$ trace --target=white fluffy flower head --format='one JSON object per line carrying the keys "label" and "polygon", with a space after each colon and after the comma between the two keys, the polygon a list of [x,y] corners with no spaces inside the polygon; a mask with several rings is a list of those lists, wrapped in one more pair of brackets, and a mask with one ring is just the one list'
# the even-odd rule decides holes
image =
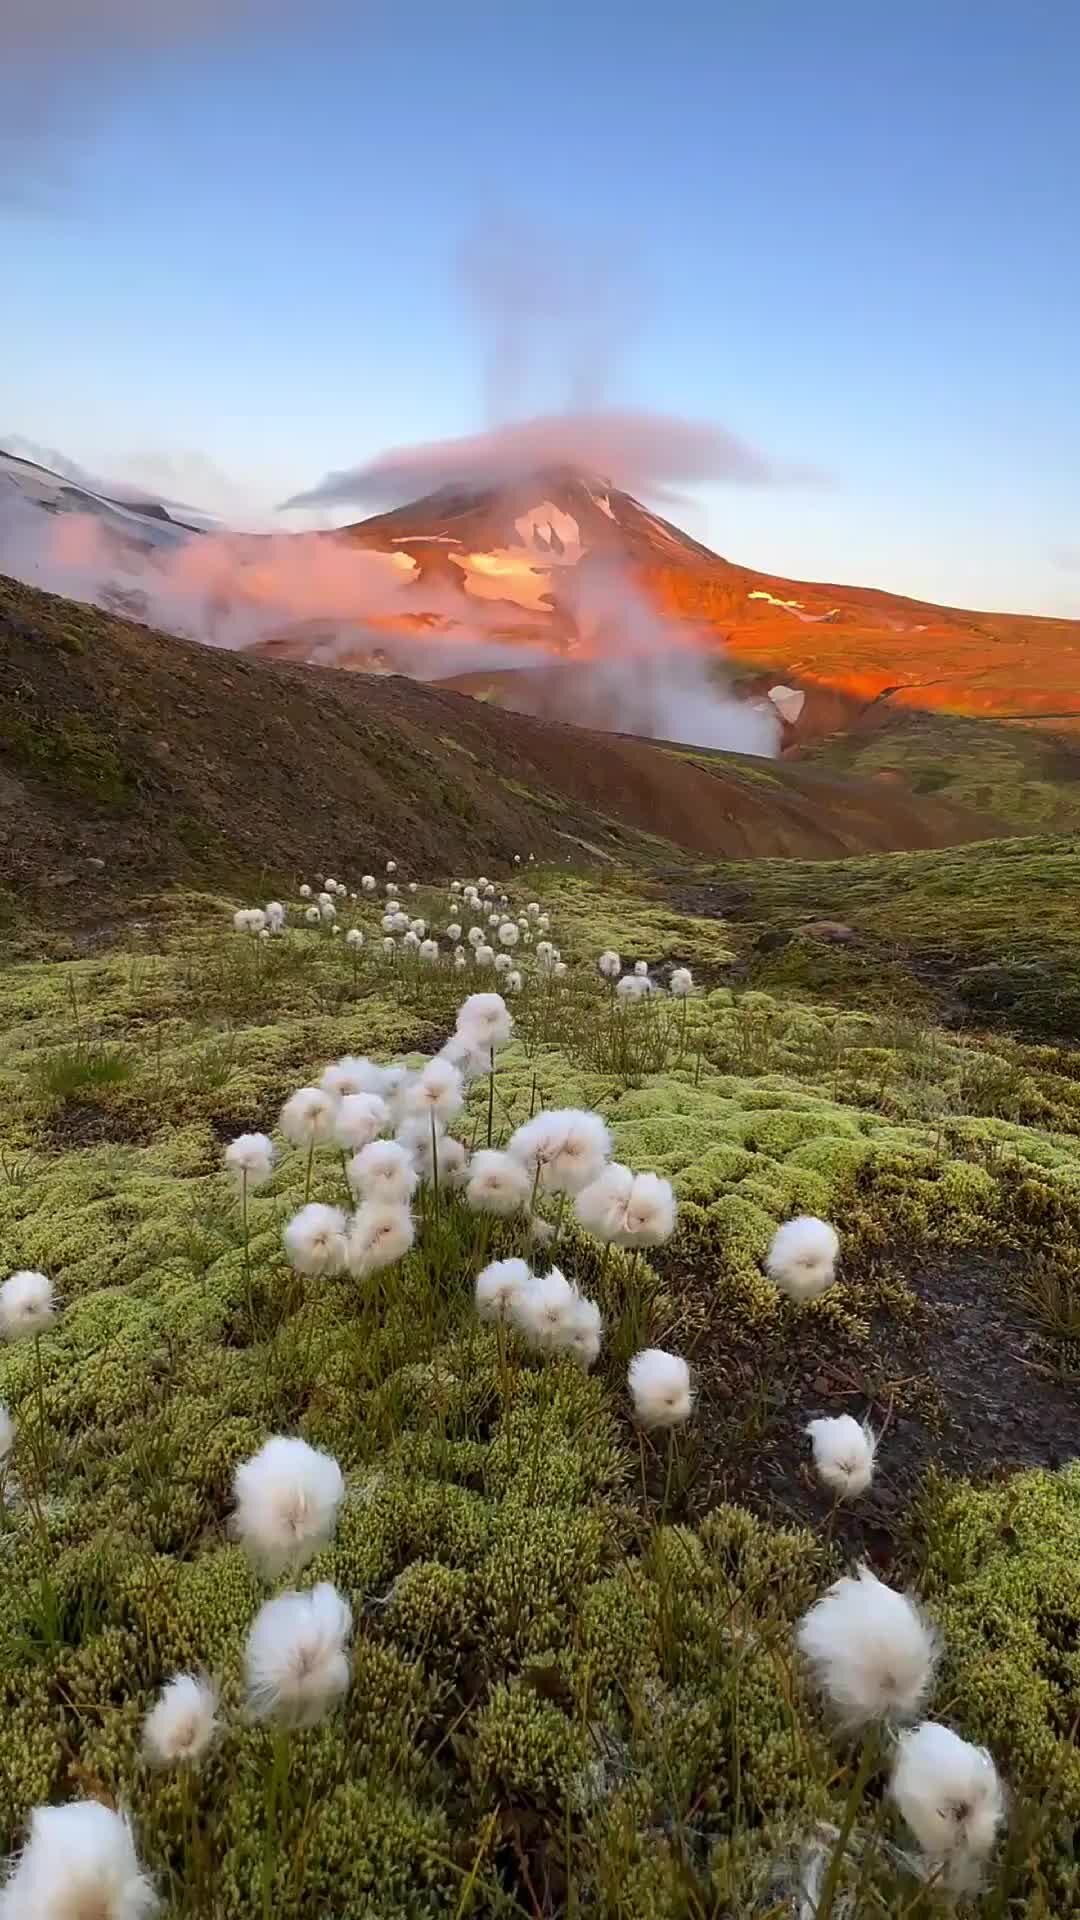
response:
{"label": "white fluffy flower head", "polygon": [[322,1088],[306,1087],[300,1089],[286,1101],[281,1111],[279,1124],[284,1135],[293,1145],[304,1148],[325,1144],[332,1139],[336,1107],[336,1098]]}
{"label": "white fluffy flower head", "polygon": [[39,1335],[48,1329],[56,1319],[57,1311],[53,1284],[43,1273],[31,1270],[19,1270],[11,1275],[0,1287],[0,1336],[10,1341]]}
{"label": "white fluffy flower head", "polygon": [[148,1920],[161,1906],[152,1884],[140,1866],[129,1818],[95,1801],[83,1801],[61,1806],[37,1806],[32,1813],[28,1841],[0,1895],[1,1920]]}
{"label": "white fluffy flower head", "polygon": [[470,1162],[465,1192],[466,1203],[476,1211],[507,1217],[524,1210],[530,1199],[531,1183],[527,1170],[511,1154],[495,1149],[482,1149],[474,1153]]}
{"label": "white fluffy flower head", "polygon": [[879,1580],[865,1565],[853,1576],[843,1576],[803,1615],[796,1633],[797,1646],[812,1668],[817,1683],[845,1725],[855,1727],[877,1720],[908,1720],[917,1716],[929,1691],[938,1655],[937,1638],[914,1603]]}
{"label": "white fluffy flower head", "polygon": [[622,971],[622,963],[620,955],[615,950],[605,950],[599,957],[597,964],[600,974],[609,981],[614,981],[618,979]]}
{"label": "white fluffy flower head", "polygon": [[493,992],[480,992],[468,996],[458,1011],[456,1029],[470,1047],[486,1051],[497,1050],[509,1042],[513,1029],[513,1019],[501,995]]}
{"label": "white fluffy flower head", "polygon": [[516,922],[508,920],[500,924],[498,930],[498,941],[504,948],[511,948],[517,945],[520,935],[520,931]]}
{"label": "white fluffy flower head", "polygon": [[530,1283],[515,1298],[512,1309],[515,1324],[529,1343],[542,1352],[557,1352],[564,1349],[581,1299],[560,1269],[552,1268],[546,1275],[533,1277]]}
{"label": "white fluffy flower head", "polygon": [[579,1223],[598,1238],[609,1243],[618,1242],[625,1229],[627,1205],[634,1188],[635,1177],[631,1169],[620,1163],[614,1162],[606,1166],[597,1179],[581,1190],[576,1199],[575,1210]]}
{"label": "white fluffy flower head", "polygon": [[693,987],[693,981],[691,971],[687,968],[676,968],[671,975],[669,983],[669,990],[673,997],[680,998],[686,998],[691,994]]}
{"label": "white fluffy flower head", "polygon": [[812,1216],[800,1216],[782,1224],[774,1235],[766,1257],[766,1271],[779,1289],[798,1302],[810,1300],[822,1294],[834,1280],[840,1244],[835,1230],[829,1223]]}
{"label": "white fluffy flower head", "polygon": [[947,1866],[946,1880],[962,1887],[972,1882],[978,1865],[992,1850],[1005,1814],[1005,1795],[992,1758],[986,1750],[969,1744],[948,1727],[934,1722],[925,1722],[900,1736],[890,1786],[891,1794],[930,1864]]}
{"label": "white fluffy flower head", "polygon": [[517,1300],[532,1284],[533,1276],[527,1263],[518,1257],[490,1263],[478,1276],[475,1285],[475,1302],[478,1315],[482,1320],[508,1322],[514,1318]]}
{"label": "white fluffy flower head", "polygon": [[272,1436],[256,1454],[236,1468],[233,1481],[235,1508],[231,1528],[257,1567],[271,1580],[286,1570],[304,1566],[332,1537],[345,1486],[338,1461],[296,1437]]}
{"label": "white fluffy flower head", "polygon": [[575,1303],[569,1324],[563,1336],[563,1348],[583,1369],[588,1370],[593,1366],[600,1353],[602,1341],[602,1319],[599,1307],[595,1302],[579,1296]]}
{"label": "white fluffy flower head", "polygon": [[225,1164],[239,1187],[245,1183],[250,1189],[265,1184],[272,1176],[276,1157],[273,1142],[265,1133],[255,1133],[238,1136],[226,1147],[224,1155]]}
{"label": "white fluffy flower head", "polygon": [[544,1110],[515,1131],[507,1150],[533,1173],[539,1168],[540,1183],[546,1191],[576,1194],[598,1177],[611,1154],[611,1136],[600,1115],[586,1109]]}
{"label": "white fluffy flower head", "polygon": [[395,1206],[407,1206],[416,1189],[418,1178],[412,1155],[399,1142],[376,1140],[356,1154],[350,1162],[347,1171],[352,1191],[364,1198]]}
{"label": "white fluffy flower head", "polygon": [[650,1171],[635,1176],[626,1204],[622,1228],[619,1237],[621,1244],[627,1247],[657,1246],[669,1239],[675,1227],[677,1210],[676,1198],[671,1183]]}
{"label": "white fluffy flower head", "polygon": [[315,1277],[333,1275],[343,1270],[345,1256],[345,1216],[339,1208],[311,1201],[301,1208],[285,1225],[283,1240],[287,1260],[297,1273]]}
{"label": "white fluffy flower head", "polygon": [[407,1205],[367,1199],[358,1209],[349,1228],[347,1248],[348,1269],[355,1277],[362,1278],[395,1264],[405,1256],[414,1244],[415,1230],[412,1215]]}
{"label": "white fluffy flower head", "polygon": [[389,1123],[389,1109],[380,1095],[375,1093],[358,1092],[345,1095],[339,1102],[334,1123],[334,1136],[336,1144],[344,1151],[357,1152],[371,1143]]}
{"label": "white fluffy flower head", "polygon": [[407,1106],[412,1113],[434,1114],[437,1120],[447,1123],[459,1113],[464,1103],[464,1085],[462,1074],[451,1061],[437,1056],[427,1063],[409,1090]]}
{"label": "white fluffy flower head", "polygon": [[659,1429],[685,1424],[691,1416],[693,1400],[689,1369],[682,1357],[661,1349],[644,1349],[634,1356],[628,1368],[628,1383],[637,1419],[645,1427]]}
{"label": "white fluffy flower head", "polygon": [[839,1498],[846,1500],[856,1498],[868,1490],[873,1480],[876,1439],[868,1425],[861,1424],[850,1415],[846,1414],[831,1418],[817,1418],[807,1424],[806,1431],[812,1441],[814,1466],[823,1484]]}
{"label": "white fluffy flower head", "polygon": [[321,1583],[308,1592],[286,1592],[265,1603],[253,1622],[245,1648],[245,1672],[249,1709],[256,1719],[273,1721],[292,1730],[317,1724],[347,1692],[351,1675],[347,1647],[353,1624],[350,1606],[331,1584]]}
{"label": "white fluffy flower head", "polygon": [[218,1729],[219,1692],[207,1677],[180,1673],[165,1685],[146,1718],[143,1727],[143,1750],[152,1764],[161,1767],[198,1764],[214,1742]]}

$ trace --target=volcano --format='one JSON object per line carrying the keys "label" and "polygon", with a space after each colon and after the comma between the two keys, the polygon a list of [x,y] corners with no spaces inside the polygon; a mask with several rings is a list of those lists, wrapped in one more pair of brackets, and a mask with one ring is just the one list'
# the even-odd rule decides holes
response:
{"label": "volcano", "polygon": [[[1080,728],[1080,621],[953,609],[870,588],[785,579],[728,560],[602,477],[556,466],[491,488],[449,486],[325,537],[403,562],[401,611],[366,623],[354,646],[338,627],[333,664],[364,669],[397,664],[417,670],[405,642],[422,627],[432,642],[471,633],[509,648],[440,676],[456,688],[526,711],[569,717],[578,698],[571,682],[559,687],[551,662],[586,657],[593,649],[580,617],[584,581],[615,567],[630,578],[659,612],[677,622],[682,643],[726,662],[745,697],[770,700],[789,740],[832,732],[874,703]],[[310,653],[310,634],[284,630],[259,648],[286,659],[328,658],[326,651]]]}

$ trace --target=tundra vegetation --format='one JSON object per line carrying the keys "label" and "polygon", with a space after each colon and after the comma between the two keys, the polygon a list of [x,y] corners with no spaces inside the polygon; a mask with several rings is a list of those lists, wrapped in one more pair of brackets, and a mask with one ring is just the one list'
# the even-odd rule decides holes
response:
{"label": "tundra vegetation", "polygon": [[[128,916],[92,952],[24,938],[0,982],[0,1512],[0,1846],[10,1857],[0,1915],[190,1920],[583,1914],[638,1920],[757,1916],[1080,1916],[1080,1105],[1075,1027],[1077,856],[1061,841],[947,853],[683,872],[667,884],[506,862],[493,877],[441,881],[371,857],[340,877],[299,874],[274,902],[173,893]],[[1045,969],[1023,891],[1054,903]],[[854,922],[853,938],[799,929],[827,917]],[[1020,945],[999,938],[1007,901]]]}

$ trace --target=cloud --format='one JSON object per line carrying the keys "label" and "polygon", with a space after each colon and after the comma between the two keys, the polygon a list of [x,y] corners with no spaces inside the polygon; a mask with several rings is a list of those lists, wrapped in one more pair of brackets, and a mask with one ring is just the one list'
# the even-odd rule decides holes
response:
{"label": "cloud", "polygon": [[644,410],[595,409],[538,417],[472,435],[389,449],[363,465],[329,473],[318,484],[285,502],[287,508],[398,503],[449,485],[473,486],[502,485],[549,467],[572,466],[633,492],[654,494],[674,486],[716,482],[770,486],[815,480],[812,469],[782,465],[722,427]]}

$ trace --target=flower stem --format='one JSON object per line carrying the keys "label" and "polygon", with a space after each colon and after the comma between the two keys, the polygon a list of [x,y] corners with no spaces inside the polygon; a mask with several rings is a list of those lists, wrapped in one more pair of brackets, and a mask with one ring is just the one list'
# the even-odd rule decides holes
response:
{"label": "flower stem", "polygon": [[288,1761],[288,1734],[279,1729],[274,1735],[271,1763],[268,1771],[262,1875],[262,1902],[263,1920],[273,1920],[273,1885],[279,1838],[277,1822],[278,1802],[287,1783]]}
{"label": "flower stem", "polygon": [[495,1057],[494,1045],[490,1051],[487,1124],[487,1147],[491,1149],[493,1141],[493,1115],[494,1093]]}
{"label": "flower stem", "polygon": [[308,1204],[310,1197],[315,1146],[314,1133],[310,1139],[307,1157],[304,1196],[304,1205]]}
{"label": "flower stem", "polygon": [[256,1335],[256,1328],[250,1253],[249,1215],[248,1206],[248,1176],[246,1168],[241,1170],[241,1204],[246,1297],[251,1336],[254,1342]]}
{"label": "flower stem", "polygon": [[863,1796],[876,1760],[878,1749],[876,1730],[872,1728],[865,1737],[854,1777],[845,1805],[843,1817],[815,1913],[815,1920],[830,1920],[834,1910],[847,1847]]}

